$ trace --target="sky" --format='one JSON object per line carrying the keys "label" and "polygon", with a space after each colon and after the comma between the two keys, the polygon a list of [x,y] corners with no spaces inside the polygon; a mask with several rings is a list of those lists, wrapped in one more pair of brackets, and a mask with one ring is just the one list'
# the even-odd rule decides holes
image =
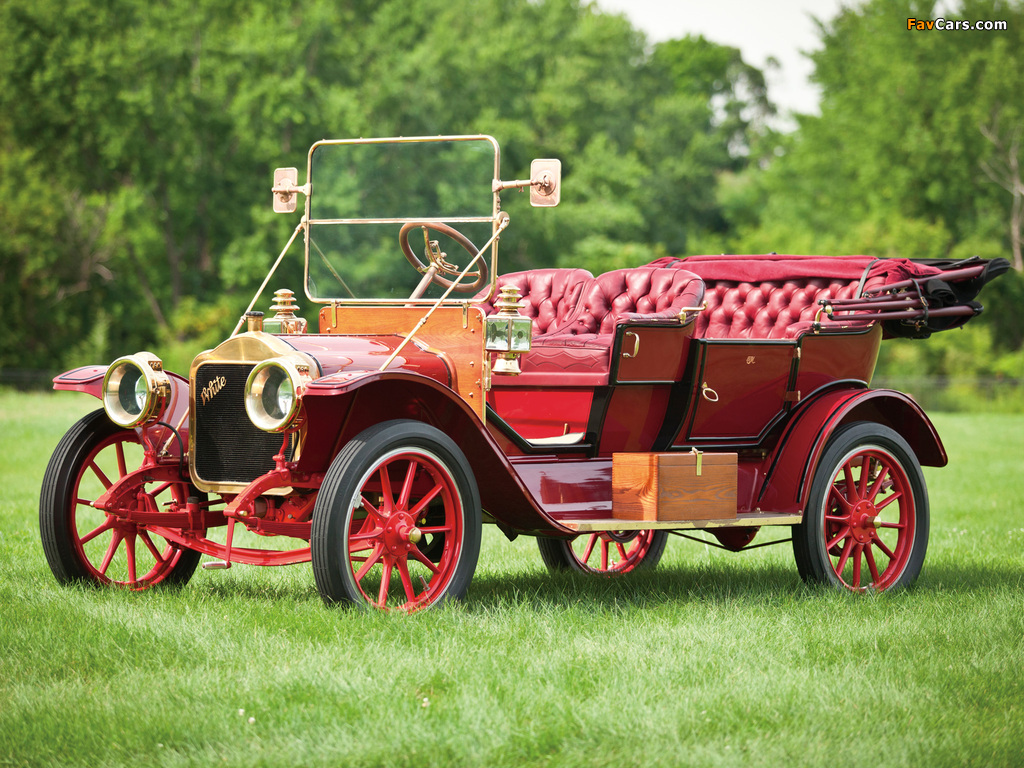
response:
{"label": "sky", "polygon": [[[746,62],[765,71],[770,97],[782,114],[792,111],[803,113],[818,113],[818,89],[808,80],[814,66],[802,52],[820,48],[820,43],[813,17],[827,21],[837,14],[842,4],[841,0],[596,0],[597,7],[603,11],[625,14],[634,26],[644,32],[651,43],[698,34],[713,42],[739,48]],[[779,69],[767,70],[765,65],[770,56],[778,61]]]}

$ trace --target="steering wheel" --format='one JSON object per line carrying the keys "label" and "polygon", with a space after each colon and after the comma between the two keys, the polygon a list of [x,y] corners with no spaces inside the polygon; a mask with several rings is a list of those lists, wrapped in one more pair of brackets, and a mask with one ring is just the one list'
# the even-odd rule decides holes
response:
{"label": "steering wheel", "polygon": [[[445,288],[451,287],[455,282],[450,277],[456,277],[462,272],[462,268],[447,261],[447,254],[441,251],[436,240],[429,240],[428,231],[432,230],[449,236],[467,251],[471,258],[479,255],[479,249],[463,234],[449,225],[436,222],[422,222],[410,221],[403,225],[398,236],[401,248],[408,261],[421,273],[429,277],[429,281]],[[476,279],[470,283],[460,283],[454,287],[456,291],[470,293],[478,291],[487,282],[487,265],[482,259],[475,272],[467,272],[466,277]],[[416,228],[422,229],[429,265],[424,265],[414,252],[409,242],[409,234]],[[422,282],[411,298],[418,298],[415,294],[421,293],[425,286]]]}

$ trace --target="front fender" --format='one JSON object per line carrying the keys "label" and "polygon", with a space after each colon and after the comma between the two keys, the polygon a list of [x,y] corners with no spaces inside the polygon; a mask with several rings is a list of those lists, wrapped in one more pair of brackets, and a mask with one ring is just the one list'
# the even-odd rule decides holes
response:
{"label": "front fender", "polygon": [[[52,380],[54,390],[81,392],[102,400],[102,386],[104,375],[110,366],[104,365],[91,365],[73,369],[60,374]],[[179,420],[184,417],[178,432],[187,435],[188,430],[189,384],[187,379],[170,371],[165,371],[170,382],[171,392],[168,402],[161,419],[177,428]]]}
{"label": "front fender", "polygon": [[843,388],[824,392],[802,403],[787,426],[766,465],[767,469],[757,499],[757,507],[762,510],[790,514],[802,514],[805,508],[815,468],[832,434],[842,425],[859,421],[875,422],[892,428],[906,439],[922,465],[945,466],[948,460],[939,435],[919,405],[907,395],[899,391]]}
{"label": "front fender", "polygon": [[79,391],[90,395],[102,399],[102,380],[109,366],[92,365],[73,369],[60,374],[53,379],[53,390]]}
{"label": "front fender", "polygon": [[449,435],[462,449],[475,476],[484,510],[503,526],[519,532],[552,534],[569,532],[543,512],[475,411],[451,389],[429,377],[406,372],[344,372],[320,378],[308,385],[302,398],[306,421],[305,435],[297,470],[310,473],[326,472],[331,462],[344,445],[366,428],[392,419],[413,419],[432,425]]}

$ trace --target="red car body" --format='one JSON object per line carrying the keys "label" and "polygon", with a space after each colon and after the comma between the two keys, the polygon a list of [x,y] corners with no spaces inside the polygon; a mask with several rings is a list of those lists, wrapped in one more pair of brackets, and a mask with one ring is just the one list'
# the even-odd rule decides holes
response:
{"label": "red car body", "polygon": [[[918,577],[927,544],[928,502],[920,465],[942,466],[948,461],[938,433],[909,395],[869,387],[880,343],[891,335],[922,336],[962,324],[982,310],[973,299],[984,283],[1007,268],[1003,260],[936,263],[862,257],[736,256],[675,258],[594,276],[582,268],[538,269],[477,281],[472,294],[429,300],[418,294],[430,281],[460,289],[458,271],[429,239],[430,230],[452,237],[472,258],[487,251],[496,273],[496,247],[477,249],[448,219],[412,217],[372,223],[402,227],[402,248],[425,278],[406,300],[367,301],[322,300],[315,331],[301,327],[288,298],[278,300],[275,333],[260,330],[260,320],[195,359],[188,379],[163,372],[158,360],[135,356],[62,374],[53,385],[94,395],[106,405],[70,430],[51,460],[41,496],[41,529],[48,560],[58,580],[112,581],[134,589],[187,580],[204,553],[219,567],[311,561],[324,601],[413,610],[464,595],[475,568],[482,524],[495,523],[507,536],[536,535],[546,565],[610,575],[657,563],[669,532],[704,530],[729,549],[743,549],[763,526],[791,526],[797,567],[803,578],[859,590],[903,587]],[[443,137],[423,142],[481,141],[495,151],[491,211],[480,217],[496,236],[509,223],[497,200],[500,190],[515,185],[558,192],[550,161],[522,183],[499,180],[496,143],[486,137]],[[529,352],[496,351],[490,340],[512,316],[530,318]],[[320,301],[311,285],[318,224],[343,222],[306,205],[307,295]],[[293,544],[266,548],[237,541],[241,531]],[[274,188],[280,199],[311,190],[288,176]],[[407,243],[419,228],[427,242],[423,263]],[[137,443],[142,451],[134,466],[125,451]],[[314,146],[307,173],[319,173]],[[105,453],[112,469],[98,470]]]}

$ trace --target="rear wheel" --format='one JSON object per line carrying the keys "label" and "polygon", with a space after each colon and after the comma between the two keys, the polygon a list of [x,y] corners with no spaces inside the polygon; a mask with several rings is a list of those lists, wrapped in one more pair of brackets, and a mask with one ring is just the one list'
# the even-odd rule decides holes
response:
{"label": "rear wheel", "polygon": [[929,506],[923,473],[911,448],[899,434],[884,426],[868,422],[860,422],[840,429],[830,440],[815,471],[804,521],[793,528],[793,549],[799,573],[805,581],[827,583],[856,591],[897,589],[912,584],[919,575],[926,553],[929,529]]}
{"label": "rear wheel", "polygon": [[643,530],[639,531],[607,531],[584,534],[571,539],[538,538],[537,542],[542,559],[549,570],[556,571],[571,569],[581,572],[604,575],[618,575],[640,568],[655,568],[664,551],[668,535],[665,531]]}
{"label": "rear wheel", "polygon": [[395,609],[409,612],[465,596],[475,569],[481,542],[481,512],[478,489],[464,454],[449,436],[419,421],[389,421],[365,430],[343,448],[331,465],[317,499],[310,540],[313,570],[318,590],[326,603],[347,602],[385,610]]}
{"label": "rear wheel", "polygon": [[[40,529],[43,549],[50,568],[59,582],[112,583],[132,589],[145,589],[160,584],[184,584],[191,578],[201,557],[200,553],[171,543],[138,525],[93,507],[95,500],[121,478],[141,465],[143,453],[137,432],[114,425],[101,409],[81,419],[64,435],[53,454],[43,479],[40,501]],[[135,495],[140,509],[154,511],[171,502],[184,506],[192,487],[184,482],[140,483]]]}

